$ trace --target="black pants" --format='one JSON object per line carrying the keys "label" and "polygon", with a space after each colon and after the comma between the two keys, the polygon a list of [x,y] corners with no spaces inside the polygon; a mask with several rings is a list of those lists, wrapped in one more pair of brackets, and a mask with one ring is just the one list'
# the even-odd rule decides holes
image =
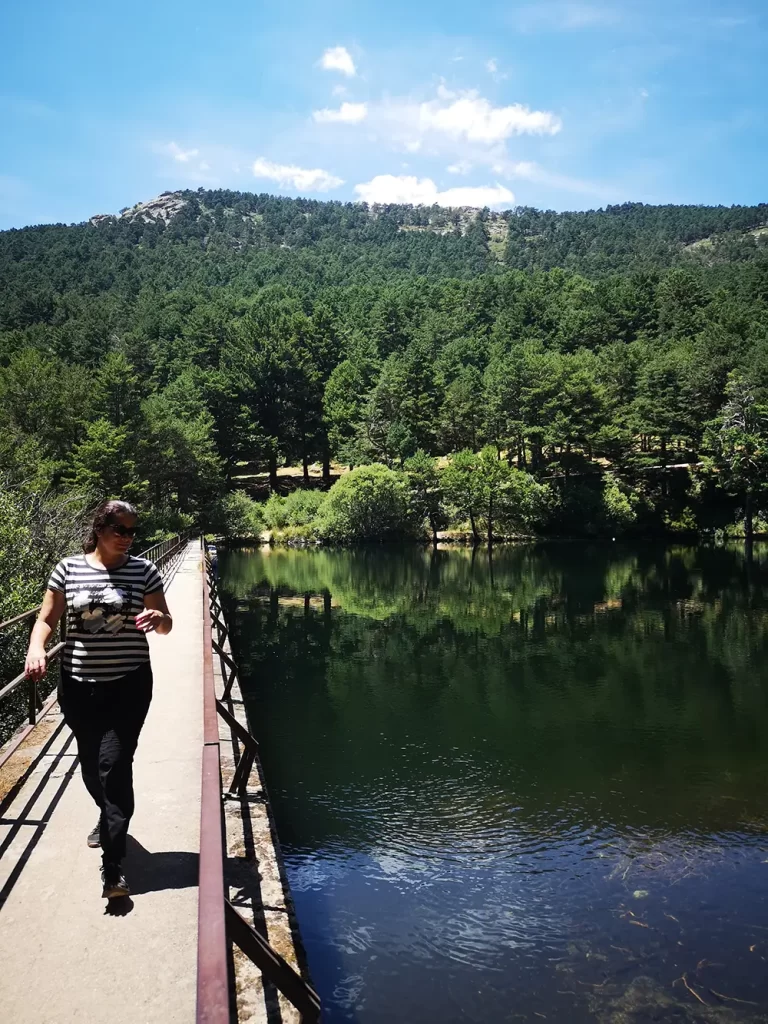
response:
{"label": "black pants", "polygon": [[125,856],[127,832],[134,809],[133,777],[132,766],[138,739],[151,702],[153,681],[151,667],[148,662],[123,677],[108,682],[88,683],[73,679],[63,668],[58,692],[59,702],[66,722],[76,737],[83,780],[88,791],[101,811],[100,841],[105,863],[119,862]]}

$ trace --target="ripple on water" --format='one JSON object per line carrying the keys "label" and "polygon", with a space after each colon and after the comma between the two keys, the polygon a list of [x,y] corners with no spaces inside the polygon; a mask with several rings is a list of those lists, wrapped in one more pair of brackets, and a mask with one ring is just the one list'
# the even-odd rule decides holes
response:
{"label": "ripple on water", "polygon": [[[252,615],[239,635],[247,678],[250,651],[254,721],[267,722],[262,750],[303,937],[330,1023],[389,1024],[393,1006],[403,1021],[482,1021],[540,1017],[575,1024],[660,1020],[742,1022],[752,1014],[744,1000],[767,1003],[768,848],[764,810],[768,632],[760,578],[719,550],[594,547],[586,559],[580,546],[501,551],[494,562],[444,551],[439,557],[373,553],[330,553],[249,559],[259,586],[333,591],[333,614],[316,615],[270,603],[270,615]],[[684,973],[705,1001],[726,1000],[706,1007],[679,982]]]}

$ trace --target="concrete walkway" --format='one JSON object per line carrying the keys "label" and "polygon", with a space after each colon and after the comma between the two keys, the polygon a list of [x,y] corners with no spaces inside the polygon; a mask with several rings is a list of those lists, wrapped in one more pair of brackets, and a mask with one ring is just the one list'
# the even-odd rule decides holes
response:
{"label": "concrete walkway", "polygon": [[106,913],[109,904],[101,898],[100,851],[87,848],[85,840],[98,814],[81,781],[74,740],[55,709],[48,724],[40,727],[46,743],[25,783],[0,818],[0,1019],[17,1024],[168,1024],[195,1021],[198,867],[202,729],[202,602],[199,546],[192,544],[167,593],[175,627],[169,637],[150,636],[155,696],[140,740],[134,767],[137,807],[131,826],[125,870],[133,896],[119,902],[121,914]]}

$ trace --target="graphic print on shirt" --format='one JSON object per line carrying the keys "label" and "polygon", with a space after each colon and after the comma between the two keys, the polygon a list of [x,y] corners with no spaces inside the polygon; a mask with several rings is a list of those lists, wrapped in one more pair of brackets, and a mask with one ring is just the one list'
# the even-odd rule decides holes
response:
{"label": "graphic print on shirt", "polygon": [[131,610],[131,588],[108,585],[92,585],[78,591],[75,595],[71,606],[75,617],[75,629],[80,632],[117,634],[123,630]]}

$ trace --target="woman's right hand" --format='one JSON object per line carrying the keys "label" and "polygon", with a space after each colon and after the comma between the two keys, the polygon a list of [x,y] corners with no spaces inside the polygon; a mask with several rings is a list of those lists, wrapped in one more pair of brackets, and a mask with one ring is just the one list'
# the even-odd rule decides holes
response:
{"label": "woman's right hand", "polygon": [[63,592],[47,589],[45,593],[39,614],[32,631],[25,661],[25,676],[30,679],[38,680],[45,676],[47,669],[47,657],[45,647],[67,606]]}
{"label": "woman's right hand", "polygon": [[25,676],[30,679],[39,680],[43,678],[47,671],[47,656],[45,650],[34,650],[30,648],[27,654],[25,662]]}

